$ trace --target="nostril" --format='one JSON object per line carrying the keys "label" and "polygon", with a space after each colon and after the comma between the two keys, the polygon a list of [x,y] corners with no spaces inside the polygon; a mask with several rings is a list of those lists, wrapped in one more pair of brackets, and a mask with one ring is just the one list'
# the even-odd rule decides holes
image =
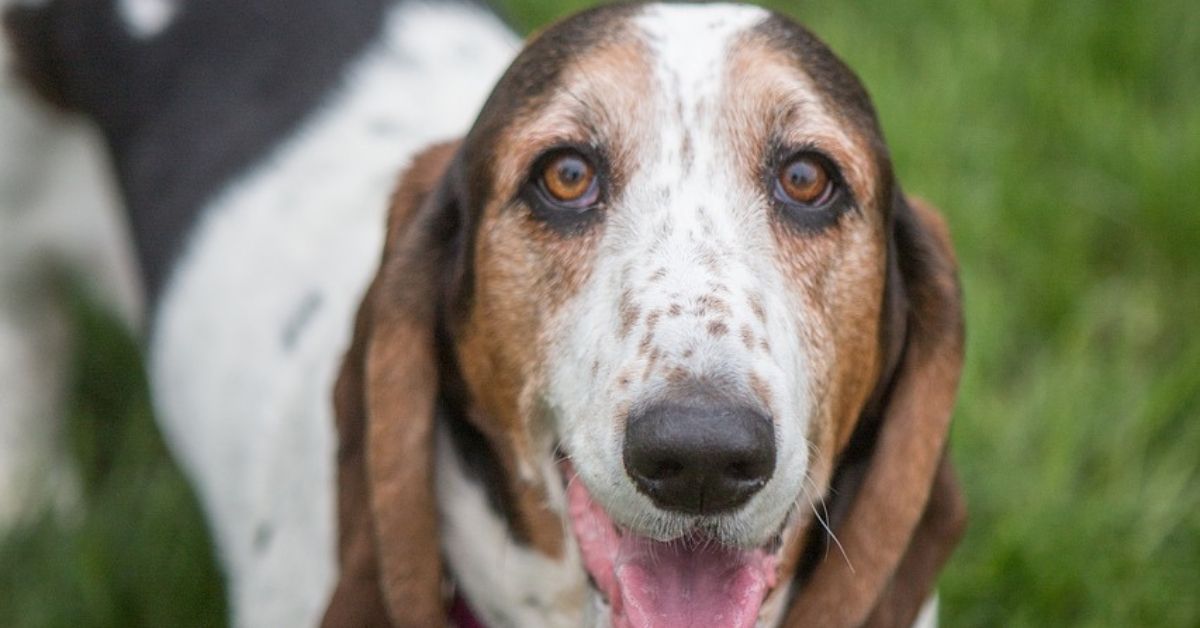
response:
{"label": "nostril", "polygon": [[761,465],[750,462],[736,462],[730,464],[725,467],[725,476],[733,480],[742,481],[762,481]]}
{"label": "nostril", "polygon": [[675,460],[661,460],[647,466],[643,473],[644,477],[648,480],[655,481],[662,481],[669,480],[682,474],[684,470],[683,464]]}

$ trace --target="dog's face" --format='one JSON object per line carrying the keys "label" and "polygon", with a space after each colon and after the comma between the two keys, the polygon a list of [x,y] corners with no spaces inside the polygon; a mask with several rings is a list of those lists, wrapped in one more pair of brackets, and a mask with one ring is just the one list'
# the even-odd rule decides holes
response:
{"label": "dog's face", "polygon": [[[705,5],[607,8],[566,22],[536,39],[501,81],[461,151],[471,219],[462,305],[467,314],[456,330],[456,354],[485,432],[504,443],[526,481],[541,482],[548,467],[570,485],[567,500],[585,562],[603,594],[632,605],[655,603],[635,589],[640,580],[666,577],[662,563],[678,562],[702,580],[706,569],[736,571],[746,594],[761,599],[779,541],[823,495],[835,456],[847,439],[882,370],[881,314],[887,263],[887,224],[892,185],[874,115],[858,82],[824,47],[792,23],[754,7]],[[631,558],[636,551],[656,554],[657,569]],[[553,468],[555,451],[567,460]],[[728,612],[757,614],[757,607]]]}
{"label": "dog's face", "polygon": [[[383,262],[362,308],[338,388],[343,576],[327,618],[360,609],[359,596],[379,596],[393,619],[426,626],[443,620],[437,516],[429,476],[435,417],[442,417],[458,459],[480,475],[513,540],[534,549],[532,563],[565,592],[547,604],[504,598],[509,552],[444,546],[470,598],[492,596],[489,617],[579,618],[587,586],[596,616],[618,626],[769,625],[786,613],[791,625],[861,625],[877,608],[893,619],[913,616],[962,524],[953,481],[943,469],[942,452],[962,356],[961,311],[949,238],[934,211],[907,203],[895,182],[871,104],[856,77],[813,36],[787,19],[754,7],[619,5],[597,8],[556,25],[532,40],[498,84],[465,140],[420,155],[401,183],[391,211]],[[820,559],[821,537],[807,535],[835,483],[846,490],[831,522],[846,561]],[[455,496],[442,493],[442,512],[451,519]],[[447,524],[456,533],[477,518],[471,514]]]}

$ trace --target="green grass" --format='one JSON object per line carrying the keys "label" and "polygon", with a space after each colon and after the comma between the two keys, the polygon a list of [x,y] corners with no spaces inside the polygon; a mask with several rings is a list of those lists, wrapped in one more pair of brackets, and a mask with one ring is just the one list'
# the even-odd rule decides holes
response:
{"label": "green grass", "polygon": [[0,545],[0,627],[152,626],[159,627],[220,626],[226,614],[223,589],[201,513],[184,478],[175,467],[154,425],[137,345],[118,321],[75,291],[69,298],[77,340],[66,429],[68,444],[80,472],[82,500],[77,511],[66,514],[47,513],[14,529]]}
{"label": "green grass", "polygon": [[[784,9],[802,18],[858,71],[874,96],[904,187],[941,207],[951,223],[962,268],[968,320],[968,360],[951,441],[971,506],[972,526],[941,581],[944,626],[1200,626],[1200,265],[1200,70],[1200,23],[1193,0],[1136,3],[1112,0],[1084,2],[916,0],[897,4],[822,0]],[[0,545],[0,626],[214,624],[222,608],[197,513],[150,427],[141,378],[127,339],[83,315],[81,372],[104,377],[76,390],[72,423],[85,469],[107,468],[88,476],[89,497],[80,520],[69,525],[49,520]],[[517,22],[533,27],[584,3],[510,3]]]}

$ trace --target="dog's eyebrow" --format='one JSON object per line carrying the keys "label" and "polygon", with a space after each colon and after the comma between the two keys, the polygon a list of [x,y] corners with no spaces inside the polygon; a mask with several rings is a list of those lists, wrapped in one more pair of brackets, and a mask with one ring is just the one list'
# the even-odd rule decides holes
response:
{"label": "dog's eyebrow", "polygon": [[576,90],[569,86],[565,86],[562,90],[563,95],[573,103],[570,112],[574,119],[575,123],[594,137],[598,137],[600,133],[598,121],[608,116],[605,112],[578,94]]}
{"label": "dog's eyebrow", "polygon": [[775,114],[772,118],[772,128],[779,132],[797,126],[805,115],[811,115],[815,112],[823,113],[822,104],[816,99],[807,95],[794,93],[788,95],[787,99],[780,107],[775,110]]}
{"label": "dog's eyebrow", "polygon": [[801,93],[788,95],[788,100],[778,108],[768,125],[770,141],[781,147],[799,149],[811,149],[824,153],[842,172],[849,191],[855,200],[871,198],[874,190],[874,165],[869,157],[873,140],[835,111],[831,111],[826,103],[817,98]]}
{"label": "dog's eyebrow", "polygon": [[808,77],[828,107],[840,117],[846,118],[850,125],[861,129],[866,134],[880,134],[874,107],[865,88],[854,73],[806,28],[775,13],[753,29],[753,40],[783,55],[791,65]]}

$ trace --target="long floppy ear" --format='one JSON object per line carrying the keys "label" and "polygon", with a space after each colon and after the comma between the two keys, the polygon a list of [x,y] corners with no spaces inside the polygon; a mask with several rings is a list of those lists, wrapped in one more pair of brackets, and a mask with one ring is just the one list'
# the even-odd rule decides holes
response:
{"label": "long floppy ear", "polygon": [[878,600],[870,617],[864,625],[870,627],[911,626],[934,587],[938,574],[965,531],[966,517],[966,505],[950,460],[945,455],[936,474],[927,505],[909,546],[890,582]]}
{"label": "long floppy ear", "polygon": [[893,334],[902,334],[903,344],[897,344],[898,365],[883,390],[874,446],[849,508],[835,532],[842,551],[827,552],[800,588],[786,616],[786,626],[910,626],[941,567],[961,535],[966,511],[944,451],[963,358],[963,320],[955,260],[945,223],[933,209],[918,203],[909,203],[896,192],[890,277],[900,285],[888,289],[892,309],[901,314],[892,319]]}
{"label": "long floppy ear", "polygon": [[391,204],[382,263],[358,311],[353,341],[344,361],[334,394],[338,434],[338,508],[340,577],[322,623],[324,627],[361,626],[432,626],[445,624],[441,563],[433,489],[434,421],[438,384],[435,326],[448,252],[458,221],[446,180],[457,147],[456,143],[435,146],[418,155],[403,177]]}

